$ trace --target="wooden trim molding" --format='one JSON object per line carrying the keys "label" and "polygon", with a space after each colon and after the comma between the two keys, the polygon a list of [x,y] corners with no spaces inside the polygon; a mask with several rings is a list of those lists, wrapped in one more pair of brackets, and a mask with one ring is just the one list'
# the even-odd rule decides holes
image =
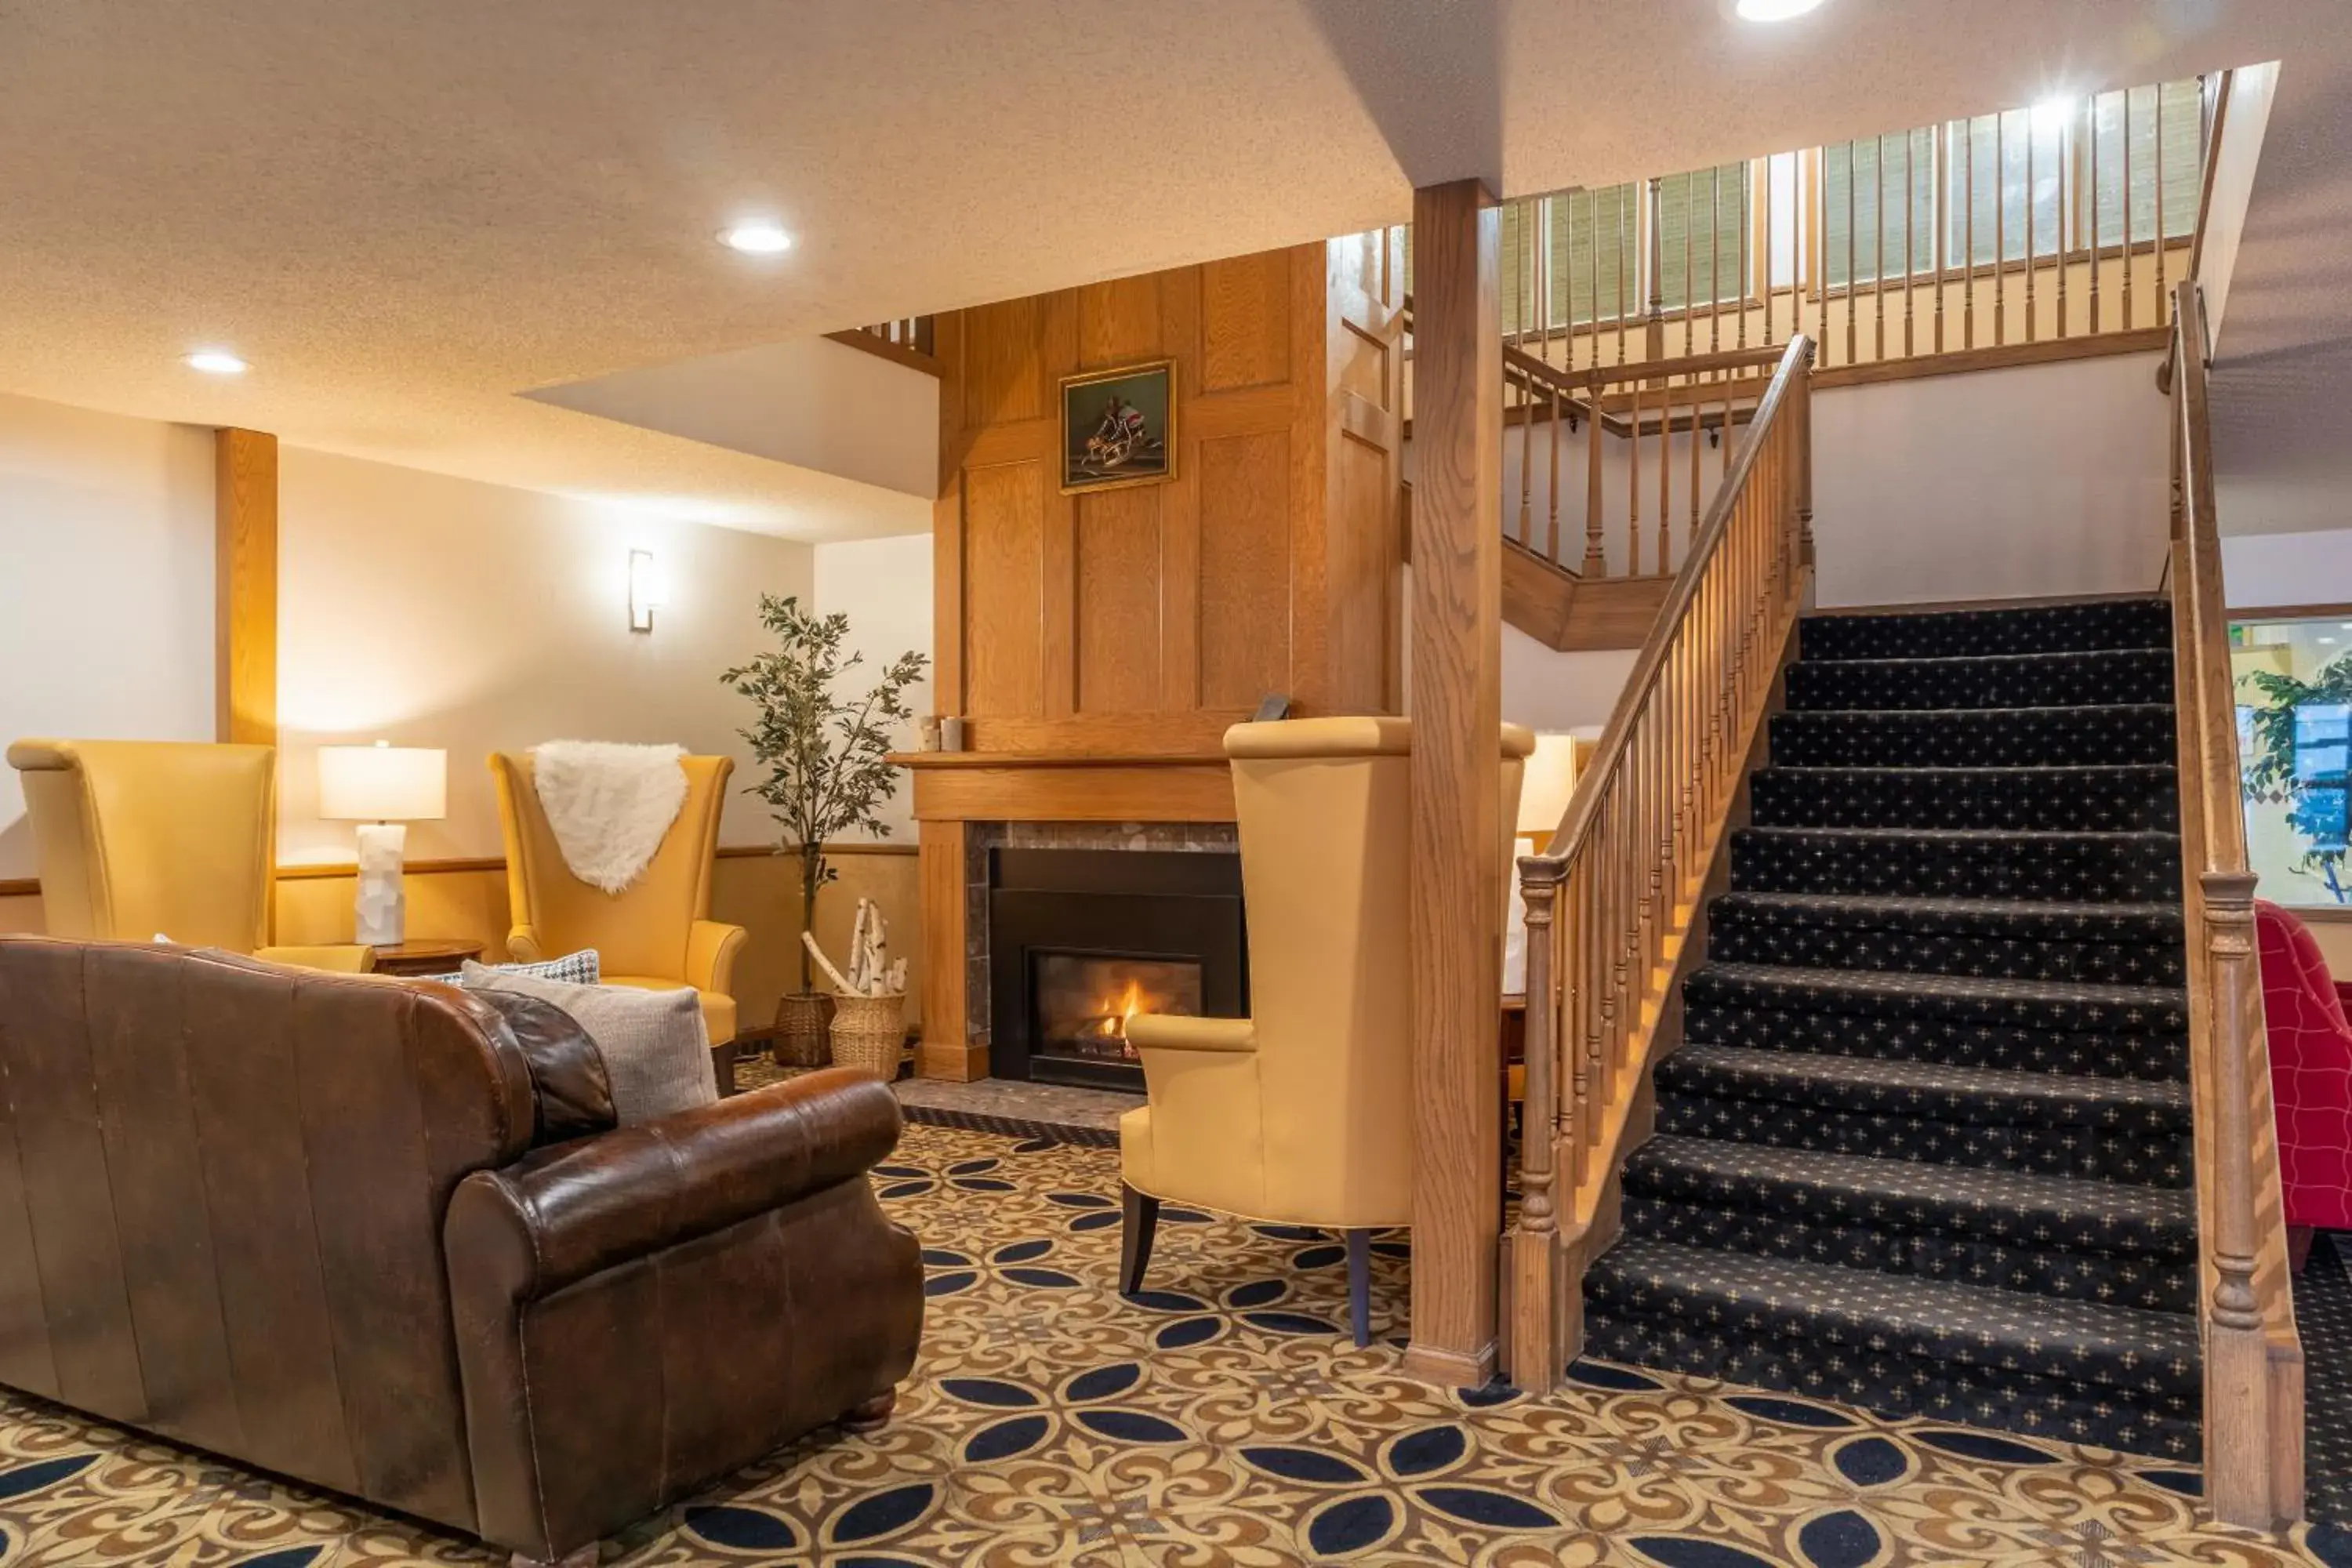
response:
{"label": "wooden trim molding", "polygon": [[874,355],[936,378],[941,374],[940,363],[937,358],[861,330],[853,329],[823,334],[830,340]]}
{"label": "wooden trim molding", "polygon": [[39,884],[37,879],[0,879],[0,898],[36,897],[39,895]]}
{"label": "wooden trim molding", "polygon": [[278,459],[276,436],[236,427],[215,431],[215,739],[226,742],[275,745],[277,742]]}
{"label": "wooden trim molding", "polygon": [[2268,621],[2352,619],[2352,604],[2337,603],[2248,608],[2231,607],[2225,614],[2230,621]]}
{"label": "wooden trim molding", "polygon": [[[413,859],[404,864],[404,874],[410,877],[477,873],[503,873],[508,866],[503,856]],[[276,881],[299,881],[355,877],[358,869],[353,862],[320,862],[280,865],[273,871]],[[919,851],[915,844],[859,842],[828,845],[826,856],[915,856]],[[721,846],[714,852],[719,858],[766,858],[788,852],[769,845]],[[38,879],[0,879],[0,897],[37,897],[39,891]]]}

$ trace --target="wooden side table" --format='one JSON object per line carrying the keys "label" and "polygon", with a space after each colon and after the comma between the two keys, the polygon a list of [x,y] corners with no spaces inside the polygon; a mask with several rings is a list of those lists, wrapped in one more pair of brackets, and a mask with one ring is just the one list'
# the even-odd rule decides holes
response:
{"label": "wooden side table", "polygon": [[415,940],[394,945],[374,947],[373,973],[404,977],[441,975],[456,972],[464,961],[479,958],[485,944],[478,941],[457,940]]}

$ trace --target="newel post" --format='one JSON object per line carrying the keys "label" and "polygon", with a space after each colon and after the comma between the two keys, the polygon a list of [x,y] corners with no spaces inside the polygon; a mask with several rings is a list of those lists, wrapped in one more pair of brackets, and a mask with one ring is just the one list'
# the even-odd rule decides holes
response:
{"label": "newel post", "polygon": [[1507,1244],[1510,1319],[1503,1332],[1506,1373],[1517,1387],[1538,1397],[1555,1389],[1566,1358],[1561,1342],[1560,1240],[1559,1219],[1555,1070],[1559,1053],[1557,980],[1553,973],[1555,910],[1565,863],[1530,855],[1519,860],[1527,935],[1525,1073],[1521,1136],[1521,1201],[1518,1218]]}
{"label": "newel post", "polygon": [[2267,1527],[2273,1513],[2268,1459],[2271,1448],[2267,1345],[2255,1284],[2256,1222],[2252,1151],[2254,1133],[2250,1045],[2262,1022],[2253,906],[2254,875],[2242,871],[2208,871],[2200,877],[2203,905],[2202,957],[2208,979],[2213,1097],[2217,1112],[2212,1151],[2215,1163],[2214,1268],[2205,1352],[2207,1494],[2218,1518],[2233,1522]]}

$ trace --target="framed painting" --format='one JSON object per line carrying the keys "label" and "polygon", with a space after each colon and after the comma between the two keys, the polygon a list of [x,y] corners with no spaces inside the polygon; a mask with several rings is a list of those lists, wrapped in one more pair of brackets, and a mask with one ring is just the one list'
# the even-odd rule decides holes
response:
{"label": "framed painting", "polygon": [[1174,361],[1164,361],[1069,376],[1060,381],[1063,447],[1061,491],[1066,494],[1161,482],[1173,477],[1176,447]]}
{"label": "framed painting", "polygon": [[2230,640],[2250,868],[2258,873],[2260,896],[2308,915],[2352,920],[2352,872],[2346,864],[2352,850],[2352,813],[2347,813],[2347,784],[2352,783],[2352,606],[2309,606],[2280,611],[2232,612]]}

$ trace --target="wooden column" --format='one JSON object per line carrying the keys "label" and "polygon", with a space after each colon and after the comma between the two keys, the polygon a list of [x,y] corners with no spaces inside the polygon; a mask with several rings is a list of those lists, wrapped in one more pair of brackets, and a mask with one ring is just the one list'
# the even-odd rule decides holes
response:
{"label": "wooden column", "polygon": [[1467,180],[1418,189],[1414,201],[1414,414],[1418,469],[1412,500],[1411,845],[1416,1147],[1409,1374],[1444,1385],[1480,1385],[1496,1364],[1496,1254],[1500,1218],[1500,931],[1504,899],[1500,805],[1501,335],[1498,300],[1499,210],[1481,181]]}
{"label": "wooden column", "polygon": [[278,450],[275,435],[236,428],[215,431],[215,680],[216,739],[224,742],[277,744]]}

